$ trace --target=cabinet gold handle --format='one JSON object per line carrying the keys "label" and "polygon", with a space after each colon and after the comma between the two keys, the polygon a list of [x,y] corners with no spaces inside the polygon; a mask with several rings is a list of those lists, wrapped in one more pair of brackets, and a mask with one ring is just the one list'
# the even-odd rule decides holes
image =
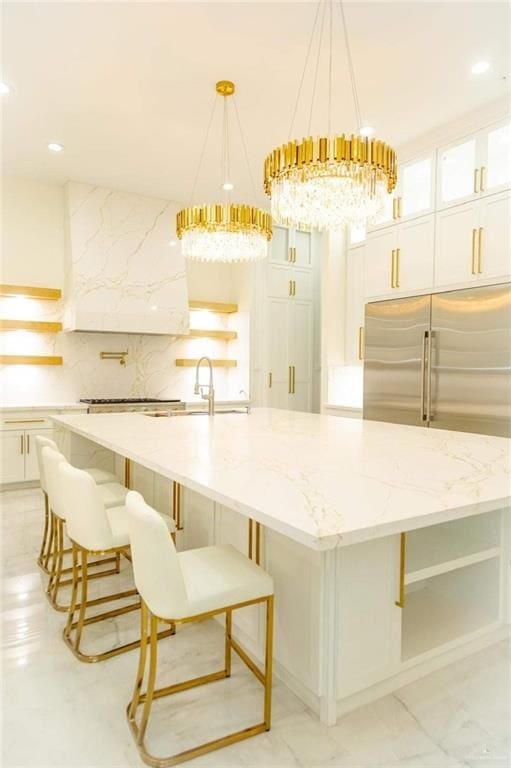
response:
{"label": "cabinet gold handle", "polygon": [[483,244],[483,227],[480,227],[478,231],[478,274],[482,273],[482,260],[483,252],[482,254]]}
{"label": "cabinet gold handle", "polygon": [[401,218],[402,214],[402,199],[403,198],[399,197],[397,199],[397,210],[398,218]]}
{"label": "cabinet gold handle", "polygon": [[292,392],[292,379],[291,366],[288,366],[288,393],[291,394]]}
{"label": "cabinet gold handle", "polygon": [[480,168],[480,191],[485,191],[485,175],[486,169],[484,166]]}
{"label": "cabinet gold handle", "polygon": [[392,218],[395,219],[396,219],[396,198],[393,198],[392,205]]}
{"label": "cabinet gold handle", "polygon": [[289,296],[292,296],[292,282],[293,281],[289,280],[288,293]]}
{"label": "cabinet gold handle", "polygon": [[395,249],[392,249],[391,256],[391,288],[395,288]]}
{"label": "cabinet gold handle", "polygon": [[26,435],[27,441],[27,454],[31,453],[30,452],[30,435]]}
{"label": "cabinet gold handle", "polygon": [[363,361],[364,357],[364,327],[360,325],[358,333],[358,359]]}
{"label": "cabinet gold handle", "polygon": [[479,173],[479,169],[477,168],[475,169],[474,170],[474,179],[473,190],[475,194],[479,191],[478,186]]}
{"label": "cabinet gold handle", "polygon": [[269,372],[268,377],[268,387],[271,388],[272,388],[272,372]]}
{"label": "cabinet gold handle", "polygon": [[4,423],[7,424],[15,424],[36,423],[42,423],[46,420],[44,419],[23,419],[19,420],[5,420]]}
{"label": "cabinet gold handle", "polygon": [[471,271],[472,275],[476,275],[476,247],[477,229],[474,228],[472,231],[472,252]]}
{"label": "cabinet gold handle", "polygon": [[398,288],[400,287],[400,248],[396,248],[396,268],[395,287]]}
{"label": "cabinet gold handle", "polygon": [[293,280],[293,296],[296,296],[296,281]]}
{"label": "cabinet gold handle", "polygon": [[399,598],[395,601],[395,605],[403,609],[405,605],[405,578],[406,556],[406,533],[401,533],[400,538],[400,562],[399,585]]}
{"label": "cabinet gold handle", "polygon": [[292,248],[290,247],[288,247],[288,251],[286,257],[286,259],[288,262],[292,262]]}
{"label": "cabinet gold handle", "polygon": [[20,453],[23,454],[24,452],[24,439],[23,435],[20,435]]}
{"label": "cabinet gold handle", "polygon": [[293,247],[293,263],[296,263],[296,247]]}

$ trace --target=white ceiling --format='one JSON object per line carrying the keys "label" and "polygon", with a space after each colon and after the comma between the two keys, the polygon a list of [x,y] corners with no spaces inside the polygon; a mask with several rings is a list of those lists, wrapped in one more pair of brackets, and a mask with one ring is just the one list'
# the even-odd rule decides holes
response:
{"label": "white ceiling", "polygon": [[[213,99],[216,79],[231,78],[238,84],[237,99],[259,194],[264,154],[286,140],[316,4],[305,3],[132,3],[128,2],[4,3],[3,14],[3,78],[13,86],[12,94],[3,97],[3,171],[62,182],[69,178],[187,202]],[[378,136],[397,146],[505,94],[510,54],[509,29],[510,7],[507,3],[358,2],[345,6],[364,122],[376,125]],[[333,129],[350,132],[356,128],[341,35],[337,28],[334,62]],[[220,114],[219,109],[194,203],[218,197]],[[250,188],[238,140],[233,145],[236,191],[250,203]],[[321,66],[314,131],[326,131],[326,58]],[[312,67],[293,134],[299,138],[305,133],[312,79]],[[470,74],[470,65],[483,58],[492,62],[491,72],[479,77]],[[59,156],[46,150],[47,141],[61,141],[67,148]]]}

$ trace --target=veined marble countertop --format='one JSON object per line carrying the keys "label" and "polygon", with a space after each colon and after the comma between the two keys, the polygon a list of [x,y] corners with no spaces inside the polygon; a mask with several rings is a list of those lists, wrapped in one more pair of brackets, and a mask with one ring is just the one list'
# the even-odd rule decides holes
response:
{"label": "veined marble countertop", "polygon": [[511,441],[504,438],[257,407],[248,415],[186,416],[157,419],[138,414],[55,415],[54,422],[100,444],[304,544],[319,550],[345,545],[505,507],[511,502]]}
{"label": "veined marble countertop", "polygon": [[87,404],[74,402],[72,403],[31,403],[27,404],[19,403],[0,403],[0,412],[5,411],[33,411],[74,410],[86,411],[87,407]]}

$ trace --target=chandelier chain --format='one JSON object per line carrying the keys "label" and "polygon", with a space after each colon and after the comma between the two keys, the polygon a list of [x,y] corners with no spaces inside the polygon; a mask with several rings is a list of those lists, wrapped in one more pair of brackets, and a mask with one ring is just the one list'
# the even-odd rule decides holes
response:
{"label": "chandelier chain", "polygon": [[311,34],[309,40],[307,51],[296,98],[288,135],[288,141],[291,140],[294,124],[303,87],[306,72],[312,48],[313,41],[319,15],[319,13],[323,0],[321,0],[317,3]]}
{"label": "chandelier chain", "polygon": [[203,161],[211,127],[216,109],[217,103],[217,98],[216,94],[215,94],[208,124],[204,140],[199,158],[199,160],[189,199],[188,205],[190,206],[192,204],[197,184]]}
{"label": "chandelier chain", "polygon": [[312,118],[316,93],[317,87],[317,83],[323,38],[324,24],[326,12],[326,6],[327,0],[325,0],[323,7],[320,30],[316,62],[313,85],[311,101],[307,132],[309,136],[311,134]]}
{"label": "chandelier chain", "polygon": [[333,15],[332,0],[330,0],[329,5],[329,60],[328,83],[328,134],[331,135],[332,98],[332,72],[333,64],[332,27]]}
{"label": "chandelier chain", "polygon": [[[221,153],[221,178],[220,183],[222,187],[226,182],[231,183],[230,172],[229,134],[229,126],[228,99],[225,97],[221,97],[224,99],[223,110],[222,142]],[[227,198],[229,190],[225,190]]]}
{"label": "chandelier chain", "polygon": [[233,99],[234,108],[241,140],[244,156],[248,171],[251,185],[254,204],[257,206],[257,194],[256,187],[250,164],[248,152],[240,117],[235,96],[233,95],[232,99]]}
{"label": "chandelier chain", "polygon": [[346,21],[345,17],[343,0],[339,0],[339,7],[341,16],[348,66],[353,99],[357,124],[357,131],[361,129],[362,123],[360,105],[356,83],[354,69],[349,42]]}

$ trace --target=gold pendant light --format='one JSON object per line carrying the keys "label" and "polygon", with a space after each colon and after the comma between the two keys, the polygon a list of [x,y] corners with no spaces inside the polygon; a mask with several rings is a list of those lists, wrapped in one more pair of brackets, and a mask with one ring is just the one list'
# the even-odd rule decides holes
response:
{"label": "gold pendant light", "polygon": [[[226,196],[225,202],[186,207],[177,213],[177,236],[182,242],[182,251],[185,257],[198,261],[231,263],[256,261],[267,256],[269,242],[272,236],[272,222],[270,214],[256,207],[245,204],[231,203],[229,194],[234,187],[231,180],[229,162],[229,131],[228,98],[232,96],[239,130],[255,198],[255,187],[251,174],[244,137],[234,96],[235,84],[230,81],[223,80],[216,83],[216,93],[224,99],[222,141],[222,173],[221,184]],[[193,197],[216,105],[215,101],[200,158],[191,197]]]}
{"label": "gold pendant light", "polygon": [[[318,47],[308,128],[310,134],[325,21],[329,32],[328,89],[328,131],[326,135],[288,141],[271,152],[264,162],[264,189],[271,199],[271,209],[274,220],[280,223],[322,230],[336,229],[347,225],[361,225],[376,219],[384,207],[386,195],[392,192],[397,182],[397,161],[395,151],[382,141],[362,135],[331,134],[330,129],[331,119],[333,52],[332,48],[334,0],[320,0],[316,8],[316,12],[289,133],[291,135],[318,21],[321,15]],[[338,4],[342,25],[358,130],[363,128],[342,0]]]}

